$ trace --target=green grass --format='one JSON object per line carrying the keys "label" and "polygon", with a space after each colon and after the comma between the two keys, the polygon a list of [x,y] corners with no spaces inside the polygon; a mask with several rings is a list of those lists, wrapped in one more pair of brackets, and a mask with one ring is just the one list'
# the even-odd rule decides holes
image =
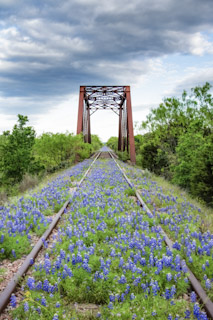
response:
{"label": "green grass", "polygon": [[6,274],[7,270],[6,269],[1,267],[0,270],[0,283],[2,283],[4,279],[4,275]]}
{"label": "green grass", "polygon": [[209,207],[206,206],[201,200],[193,198],[190,195],[186,190],[184,190],[177,186],[166,180],[162,177],[152,174],[151,176],[151,180],[156,181],[159,186],[161,187],[164,194],[172,193],[174,197],[175,196],[176,196],[180,199],[185,199],[186,202],[189,202],[197,207],[201,209],[203,222],[201,226],[202,230],[202,232],[204,232],[208,230],[212,233],[213,233],[213,209]]}

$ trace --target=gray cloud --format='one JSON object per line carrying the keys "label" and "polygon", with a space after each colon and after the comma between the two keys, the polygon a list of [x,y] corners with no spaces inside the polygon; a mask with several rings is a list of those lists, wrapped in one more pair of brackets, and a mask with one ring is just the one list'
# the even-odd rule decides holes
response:
{"label": "gray cloud", "polygon": [[[99,84],[120,82],[133,83],[143,74],[149,74],[153,68],[153,59],[169,54],[202,54],[206,52],[212,53],[213,49],[203,34],[207,30],[213,30],[213,11],[212,0],[186,0],[182,1],[170,0],[131,0],[109,0],[104,4],[98,0],[49,0],[45,1],[21,0],[0,0],[0,92],[3,97],[27,97],[37,101],[46,101],[46,110],[50,107],[49,103],[51,99],[59,99],[65,95],[77,91],[80,84]],[[0,111],[6,113],[15,111],[1,104]]]}

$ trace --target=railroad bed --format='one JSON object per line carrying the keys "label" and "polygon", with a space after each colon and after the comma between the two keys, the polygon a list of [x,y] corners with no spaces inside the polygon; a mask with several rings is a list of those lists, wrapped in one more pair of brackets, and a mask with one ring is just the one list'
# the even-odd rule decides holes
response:
{"label": "railroad bed", "polygon": [[[49,240],[41,239],[42,251],[36,260],[32,262],[30,254],[27,258],[33,265],[11,299],[12,305],[18,305],[12,310],[14,319],[104,319],[208,319],[203,307],[207,308],[211,320],[212,303],[204,293],[201,300],[197,300],[194,290],[202,290],[198,283],[191,284],[192,276],[183,260],[184,254],[179,247],[178,241],[173,245],[162,231],[162,225],[167,233],[170,221],[164,225],[164,221],[167,217],[163,211],[151,212],[141,197],[148,199],[149,191],[145,192],[146,180],[141,178],[141,172],[109,158],[113,155],[105,151],[86,164],[84,173],[75,185],[71,199],[58,214],[58,223]],[[210,287],[205,289],[211,297],[211,280],[208,279],[213,269],[207,270],[212,264],[212,247],[210,242],[207,254],[209,260],[205,267],[205,274],[210,283]],[[208,235],[204,234],[201,240],[207,246]],[[180,230],[182,221],[180,215],[177,224]],[[136,191],[134,185],[141,190],[141,192]],[[191,248],[192,253],[196,251]],[[152,189],[157,187],[152,185]]]}

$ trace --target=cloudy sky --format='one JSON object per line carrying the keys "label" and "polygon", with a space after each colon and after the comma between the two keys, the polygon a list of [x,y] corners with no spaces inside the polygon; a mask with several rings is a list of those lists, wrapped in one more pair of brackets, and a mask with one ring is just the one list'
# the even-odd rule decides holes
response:
{"label": "cloudy sky", "polygon": [[[16,122],[17,114],[27,115],[38,134],[45,132],[55,132],[76,131],[79,85],[131,85],[133,110],[133,120],[142,121],[151,107],[158,106],[164,97],[180,94],[184,88],[188,90],[195,85],[202,85],[207,81],[213,84],[213,0],[109,0],[105,1],[97,0],[0,0],[0,134],[4,130],[10,130]],[[98,134],[104,141],[112,135],[117,135],[118,127],[118,119],[112,111],[99,111],[93,115],[91,121],[92,133]]]}

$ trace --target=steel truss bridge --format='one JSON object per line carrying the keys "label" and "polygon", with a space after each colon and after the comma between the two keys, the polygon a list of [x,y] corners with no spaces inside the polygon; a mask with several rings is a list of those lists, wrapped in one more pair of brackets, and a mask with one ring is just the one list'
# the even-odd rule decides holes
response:
{"label": "steel truss bridge", "polygon": [[133,128],[132,109],[131,103],[130,86],[80,86],[79,101],[78,115],[77,126],[77,134],[83,133],[84,141],[91,144],[91,131],[90,118],[96,111],[101,110],[112,110],[119,118],[118,143],[118,150],[123,151],[127,150],[130,154],[130,159],[133,164],[136,160],[135,155],[135,148]]}

